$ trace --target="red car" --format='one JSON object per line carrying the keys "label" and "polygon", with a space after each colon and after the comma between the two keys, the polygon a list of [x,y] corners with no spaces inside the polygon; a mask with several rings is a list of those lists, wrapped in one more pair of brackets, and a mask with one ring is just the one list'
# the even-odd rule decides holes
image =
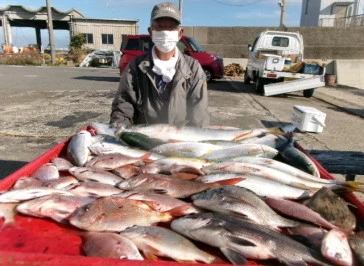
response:
{"label": "red car", "polygon": [[[213,79],[219,79],[223,77],[224,71],[223,60],[219,55],[212,54],[205,52],[201,46],[194,38],[186,36],[182,36],[181,40],[178,42],[177,47],[184,53],[189,55],[199,61],[206,75],[206,80],[210,81]],[[136,57],[149,51],[152,47],[153,43],[149,35],[124,35],[123,40],[121,46],[121,55],[119,68],[121,73],[132,59]]]}

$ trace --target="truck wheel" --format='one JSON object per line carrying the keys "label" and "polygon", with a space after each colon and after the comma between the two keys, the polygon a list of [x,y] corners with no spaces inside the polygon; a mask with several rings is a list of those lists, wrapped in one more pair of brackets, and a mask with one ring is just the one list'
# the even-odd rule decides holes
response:
{"label": "truck wheel", "polygon": [[313,96],[314,92],[315,89],[308,89],[303,91],[303,95],[304,97],[309,98]]}
{"label": "truck wheel", "polygon": [[264,86],[266,83],[266,79],[264,78],[258,77],[256,83],[256,93],[259,94],[263,95],[264,93]]}
{"label": "truck wheel", "polygon": [[250,84],[251,79],[250,78],[247,72],[248,72],[248,68],[246,68],[244,75],[244,84]]}

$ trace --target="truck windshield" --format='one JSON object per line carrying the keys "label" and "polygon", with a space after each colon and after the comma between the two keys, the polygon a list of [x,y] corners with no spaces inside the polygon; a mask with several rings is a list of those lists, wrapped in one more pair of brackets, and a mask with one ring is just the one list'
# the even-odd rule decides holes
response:
{"label": "truck windshield", "polygon": [[186,39],[190,45],[193,51],[196,52],[205,52],[205,51],[197,41],[193,38],[189,37],[190,38],[186,38]]}

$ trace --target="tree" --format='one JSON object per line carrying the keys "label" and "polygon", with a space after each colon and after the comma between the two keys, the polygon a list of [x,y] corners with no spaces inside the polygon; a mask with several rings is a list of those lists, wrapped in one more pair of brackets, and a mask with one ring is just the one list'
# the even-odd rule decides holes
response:
{"label": "tree", "polygon": [[73,51],[82,50],[83,47],[82,47],[86,42],[86,35],[82,33],[78,34],[76,34],[72,36],[71,35],[70,41],[70,45],[69,45],[71,52]]}

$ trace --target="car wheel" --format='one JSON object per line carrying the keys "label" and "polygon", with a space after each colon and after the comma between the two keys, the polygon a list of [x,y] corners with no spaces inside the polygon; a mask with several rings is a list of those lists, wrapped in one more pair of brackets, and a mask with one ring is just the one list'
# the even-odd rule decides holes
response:
{"label": "car wheel", "polygon": [[251,80],[248,74],[247,75],[248,69],[247,67],[244,74],[244,84],[250,84]]}
{"label": "car wheel", "polygon": [[204,69],[204,72],[206,76],[206,80],[207,82],[211,82],[212,80],[212,74],[210,70],[206,69]]}
{"label": "car wheel", "polygon": [[309,98],[313,96],[314,92],[315,89],[308,89],[303,91],[303,95],[304,97]]}
{"label": "car wheel", "polygon": [[264,78],[258,77],[256,83],[256,93],[263,95],[264,93],[264,86],[266,83],[266,79]]}

